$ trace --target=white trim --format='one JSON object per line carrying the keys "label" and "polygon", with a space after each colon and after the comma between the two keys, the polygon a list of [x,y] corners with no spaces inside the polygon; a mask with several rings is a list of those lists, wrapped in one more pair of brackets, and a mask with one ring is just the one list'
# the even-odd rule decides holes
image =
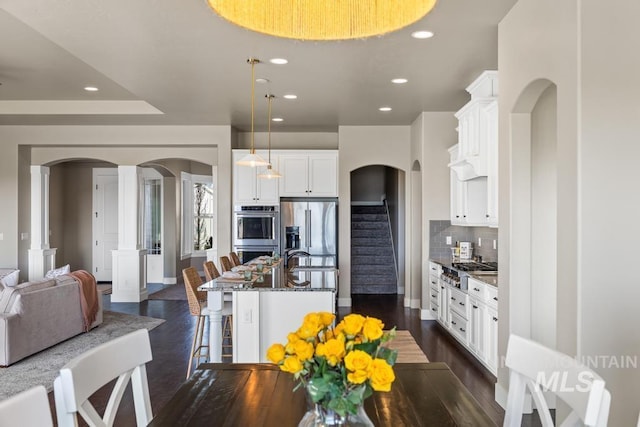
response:
{"label": "white trim", "polygon": [[351,307],[352,303],[352,301],[350,297],[348,298],[338,298],[338,306],[341,307]]}
{"label": "white trim", "polygon": [[177,278],[175,277],[165,277],[163,280],[163,284],[168,285],[178,284],[177,283]]}
{"label": "white trim", "polygon": [[406,307],[410,307],[411,303],[411,301],[409,297],[405,297],[403,302],[403,306]]}
{"label": "white trim", "polygon": [[421,300],[419,299],[411,299],[410,302],[410,308],[413,309],[420,309],[421,305]]}
{"label": "white trim", "polygon": [[420,312],[420,319],[423,320],[437,320],[437,318],[432,314],[431,310],[427,309],[421,309]]}

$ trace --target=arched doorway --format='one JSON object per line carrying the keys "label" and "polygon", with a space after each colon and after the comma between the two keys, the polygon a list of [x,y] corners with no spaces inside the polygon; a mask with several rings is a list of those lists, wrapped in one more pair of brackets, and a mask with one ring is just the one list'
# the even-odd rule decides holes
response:
{"label": "arched doorway", "polygon": [[[512,150],[511,227],[510,274],[510,331],[519,335],[531,338],[551,348],[557,348],[559,320],[558,277],[561,269],[569,267],[562,265],[558,251],[558,175],[560,166],[558,162],[557,113],[557,86],[548,80],[539,80],[532,83],[524,90],[512,112]],[[572,321],[568,318],[562,321]]]}
{"label": "arched doorway", "polygon": [[404,283],[404,248],[405,242],[404,173],[396,168],[383,165],[368,165],[352,171],[350,179],[351,185],[351,294],[405,294]]}

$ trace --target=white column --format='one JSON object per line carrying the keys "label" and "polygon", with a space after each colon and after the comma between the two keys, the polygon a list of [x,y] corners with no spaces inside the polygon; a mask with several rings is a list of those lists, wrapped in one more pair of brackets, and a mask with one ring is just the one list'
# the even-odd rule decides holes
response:
{"label": "white column", "polygon": [[223,291],[207,291],[207,307],[210,324],[209,331],[209,362],[214,363],[220,363],[222,360],[222,311],[224,302],[223,299]]}
{"label": "white column", "polygon": [[148,293],[146,285],[146,250],[142,249],[142,234],[143,230],[142,223],[143,219],[142,215],[143,179],[140,168],[136,166],[118,166],[118,249],[112,252],[113,266],[113,281],[111,302],[138,302],[148,299]]}
{"label": "white column", "polygon": [[50,168],[43,166],[31,166],[31,243],[29,251],[29,280],[36,280],[42,278],[47,272],[55,267],[55,262],[56,248],[50,248],[49,239],[49,186]]}

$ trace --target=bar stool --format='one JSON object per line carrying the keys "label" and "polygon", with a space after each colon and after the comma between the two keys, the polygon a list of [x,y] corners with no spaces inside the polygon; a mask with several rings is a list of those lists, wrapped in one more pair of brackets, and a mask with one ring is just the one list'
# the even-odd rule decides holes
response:
{"label": "bar stool", "polygon": [[234,267],[235,266],[240,266],[241,264],[240,260],[238,256],[235,252],[234,253],[233,251],[229,253],[229,256],[230,260]]}
{"label": "bar stool", "polygon": [[231,270],[233,266],[228,256],[220,256],[220,262],[221,268],[223,273]]}
{"label": "bar stool", "polygon": [[[194,266],[183,269],[183,275],[189,308],[191,315],[197,317],[196,329],[194,333],[188,364],[187,379],[190,377],[192,367],[193,359],[195,359],[199,362],[202,358],[208,359],[208,345],[202,344],[204,331],[206,314],[202,314],[206,307],[206,292],[198,291],[197,288],[203,283],[201,278]],[[228,335],[231,333],[230,328],[227,324],[229,316],[232,311],[230,302],[225,302],[223,308],[222,313],[225,318],[225,328],[229,329]],[[223,332],[223,342],[225,338],[225,332]]]}
{"label": "bar stool", "polygon": [[[223,349],[229,347],[233,346],[229,344],[224,344],[226,338],[228,343],[232,342],[231,341],[232,331],[232,316],[230,313],[225,319],[223,330]],[[203,264],[205,275],[207,281],[211,281],[221,276],[213,261],[205,261]],[[230,302],[234,299],[230,292],[224,292],[223,298],[225,302]],[[232,355],[224,354],[223,350],[223,357],[232,357]]]}

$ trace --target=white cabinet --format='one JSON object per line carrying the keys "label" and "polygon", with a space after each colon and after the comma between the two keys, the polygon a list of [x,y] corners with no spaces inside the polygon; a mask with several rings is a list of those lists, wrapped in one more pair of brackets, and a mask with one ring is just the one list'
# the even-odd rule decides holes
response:
{"label": "white cabinet", "polygon": [[442,269],[440,265],[430,261],[429,266],[428,284],[423,288],[423,292],[428,295],[426,299],[428,302],[429,315],[424,319],[438,319],[440,302],[440,286],[439,279]]}
{"label": "white cabinet", "polygon": [[487,111],[489,123],[488,129],[487,156],[487,222],[490,227],[498,227],[498,134],[498,104],[495,100],[487,107]]}
{"label": "white cabinet", "polygon": [[337,151],[329,150],[315,153],[309,152],[292,152],[285,154],[280,154],[279,159],[280,171],[283,176],[280,183],[280,196],[285,197],[338,197],[338,181],[337,176],[338,158]]}
{"label": "white cabinet", "polygon": [[[233,150],[233,157],[234,166],[233,173],[233,193],[234,204],[240,205],[270,205],[279,203],[279,186],[278,179],[260,179],[257,175],[265,171],[267,167],[250,167],[237,165],[236,161],[248,154],[250,150]],[[271,159],[273,167],[277,170],[278,166],[278,159],[272,152]],[[258,150],[255,152],[266,160],[268,156],[268,152]]]}
{"label": "white cabinet", "polygon": [[485,366],[495,375],[497,371],[498,353],[497,343],[498,331],[497,305],[498,301],[498,289],[492,286],[473,278],[468,278],[468,290],[470,301],[471,311],[469,321],[469,346],[472,351]]}
{"label": "white cabinet", "polygon": [[[454,170],[450,170],[450,217],[452,225],[483,226],[487,225],[488,216],[487,205],[487,177],[480,177],[464,181],[459,179],[457,174]],[[457,145],[449,149],[451,156],[455,156],[459,146]]]}

